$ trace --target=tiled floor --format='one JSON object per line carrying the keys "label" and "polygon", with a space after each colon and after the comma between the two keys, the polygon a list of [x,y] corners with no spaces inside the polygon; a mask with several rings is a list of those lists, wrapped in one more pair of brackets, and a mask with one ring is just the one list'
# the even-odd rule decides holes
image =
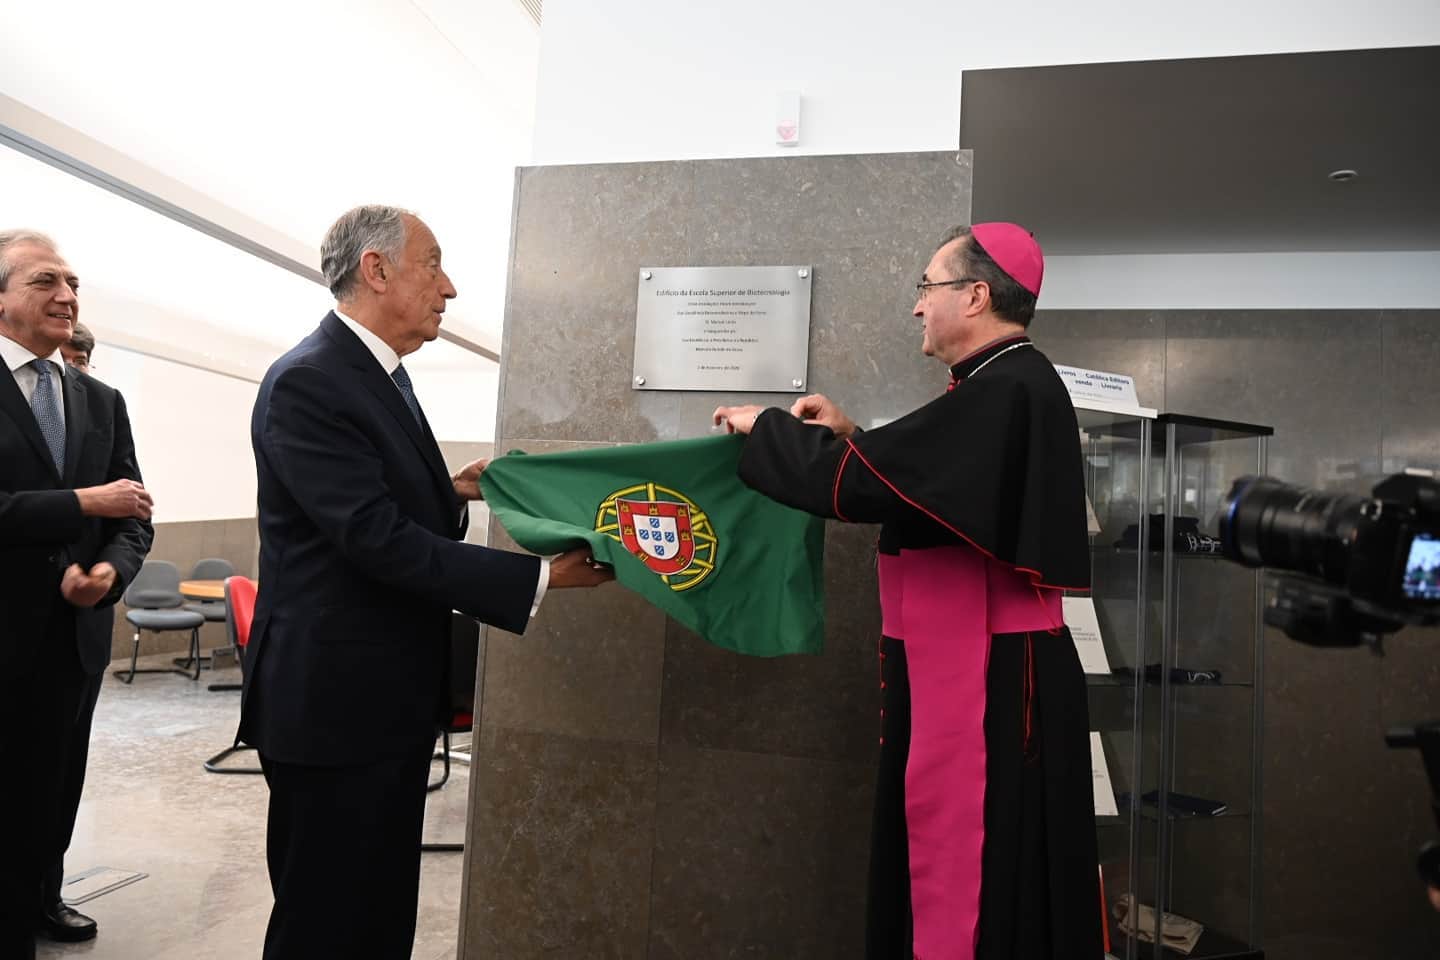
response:
{"label": "tiled floor", "polygon": [[[264,860],[265,786],[262,776],[218,776],[202,770],[202,761],[232,741],[239,705],[239,692],[209,692],[205,685],[216,680],[239,680],[238,671],[205,672],[197,684],[177,675],[142,675],[129,687],[108,676],[98,704],[85,792],[66,868],[68,876],[96,866],[143,871],[148,877],[79,906],[99,923],[99,938],[77,946],[41,942],[39,958],[87,957],[104,960],[258,960],[271,901]],[[463,854],[430,853],[424,856],[414,960],[451,960],[455,956]],[[428,797],[426,840],[463,840],[469,768],[456,764],[449,784]],[[254,764],[253,752],[232,757],[231,763]]]}

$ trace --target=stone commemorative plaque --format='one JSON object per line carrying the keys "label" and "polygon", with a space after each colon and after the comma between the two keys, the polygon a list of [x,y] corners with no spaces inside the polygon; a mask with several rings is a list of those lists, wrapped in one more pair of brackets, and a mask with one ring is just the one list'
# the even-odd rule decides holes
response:
{"label": "stone commemorative plaque", "polygon": [[633,389],[744,392],[803,392],[807,379],[812,269],[807,265],[761,266],[642,268],[639,272],[632,385]]}

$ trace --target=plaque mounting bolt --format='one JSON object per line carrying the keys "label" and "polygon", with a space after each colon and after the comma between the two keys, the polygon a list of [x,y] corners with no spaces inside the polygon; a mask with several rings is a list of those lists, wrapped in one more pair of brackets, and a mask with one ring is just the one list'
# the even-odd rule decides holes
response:
{"label": "plaque mounting bolt", "polygon": [[797,378],[792,380],[792,386],[797,389],[802,388],[803,386],[803,381]]}
{"label": "plaque mounting bolt", "polygon": [[637,386],[643,386],[647,380],[642,376],[634,376],[634,384]]}
{"label": "plaque mounting bolt", "polygon": [[646,270],[641,273],[641,278],[647,281],[651,279],[652,275],[651,271]]}
{"label": "plaque mounting bolt", "polygon": [[798,276],[802,279],[808,278],[809,274],[809,270],[803,268],[798,270]]}

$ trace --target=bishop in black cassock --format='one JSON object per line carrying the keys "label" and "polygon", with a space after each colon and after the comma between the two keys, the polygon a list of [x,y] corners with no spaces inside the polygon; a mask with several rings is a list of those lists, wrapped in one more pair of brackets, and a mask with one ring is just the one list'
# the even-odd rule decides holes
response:
{"label": "bishop in black cassock", "polygon": [[1085,681],[1061,608],[1062,591],[1088,591],[1090,576],[1081,451],[1073,406],[1053,366],[1025,335],[1043,277],[1043,255],[1030,233],[1013,224],[992,223],[950,231],[918,283],[915,315],[924,321],[924,352],[947,362],[952,378],[946,393],[893,423],[865,432],[821,394],[802,398],[789,410],[722,406],[714,420],[749,436],[739,468],[744,482],[781,502],[826,518],[881,524],[878,563],[883,626],[880,648],[882,700],[880,765],[874,813],[867,936],[868,960],[1095,959],[1103,955]]}

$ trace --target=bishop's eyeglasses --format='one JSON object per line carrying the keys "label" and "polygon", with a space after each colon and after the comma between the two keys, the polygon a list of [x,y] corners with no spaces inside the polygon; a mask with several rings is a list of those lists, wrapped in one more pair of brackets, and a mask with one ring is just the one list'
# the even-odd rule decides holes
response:
{"label": "bishop's eyeglasses", "polygon": [[960,278],[952,280],[940,281],[919,282],[915,285],[917,293],[917,299],[923,300],[928,296],[928,292],[930,288],[954,285],[962,285],[975,282],[976,278]]}

